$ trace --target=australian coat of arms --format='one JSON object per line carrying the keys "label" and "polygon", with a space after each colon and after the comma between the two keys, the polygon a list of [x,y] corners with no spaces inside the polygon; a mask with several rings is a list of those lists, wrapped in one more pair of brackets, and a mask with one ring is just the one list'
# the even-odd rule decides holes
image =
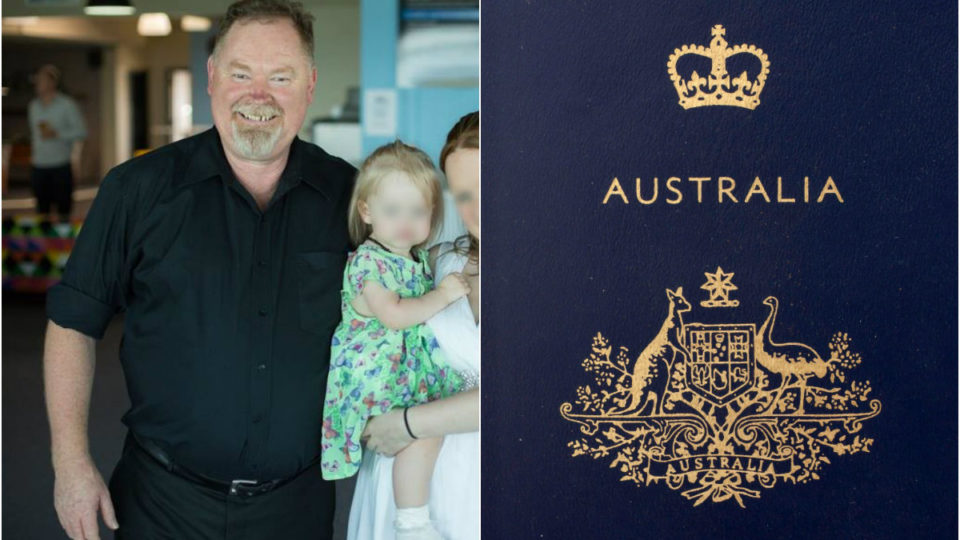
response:
{"label": "australian coat of arms", "polygon": [[[754,323],[704,324],[684,321],[684,314],[692,310],[681,288],[665,291],[668,302],[666,318],[650,343],[635,357],[624,346],[615,349],[601,333],[594,335],[591,354],[581,363],[595,383],[578,387],[576,401],[560,405],[562,417],[580,425],[581,437],[568,443],[573,455],[612,459],[610,467],[619,470],[622,479],[644,487],[662,482],[696,504],[734,500],[743,508],[745,498],[759,498],[762,488],[772,488],[779,482],[803,483],[819,479],[821,470],[832,462],[830,457],[869,451],[873,440],[860,434],[862,423],[880,413],[880,401],[870,398],[871,384],[850,379],[847,373],[862,362],[861,355],[851,349],[851,339],[845,332],[835,332],[824,350],[799,342],[782,342],[775,339],[779,302],[773,295],[763,300],[768,312],[758,329]],[[728,308],[740,305],[728,295],[737,288],[731,281],[733,274],[718,268],[703,286],[711,296],[699,304],[705,308]]]}

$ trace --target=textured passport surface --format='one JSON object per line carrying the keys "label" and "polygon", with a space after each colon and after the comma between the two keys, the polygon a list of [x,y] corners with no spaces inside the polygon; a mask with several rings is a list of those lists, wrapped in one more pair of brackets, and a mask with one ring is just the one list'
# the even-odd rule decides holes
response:
{"label": "textured passport surface", "polygon": [[484,538],[943,538],[957,535],[957,7],[950,2],[549,2],[485,2],[482,10],[483,350],[482,461]]}

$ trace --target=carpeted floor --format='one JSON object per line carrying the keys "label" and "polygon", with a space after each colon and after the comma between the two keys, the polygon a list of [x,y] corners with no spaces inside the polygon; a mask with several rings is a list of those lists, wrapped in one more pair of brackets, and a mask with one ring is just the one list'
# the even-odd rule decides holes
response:
{"label": "carpeted floor", "polygon": [[[4,292],[2,303],[2,537],[21,540],[66,538],[57,521],[52,502],[53,479],[49,450],[49,435],[42,394],[42,348],[45,323],[44,296],[14,294]],[[98,344],[96,373],[91,406],[89,427],[92,456],[106,479],[119,457],[125,431],[119,419],[129,406],[124,381],[117,356],[123,321],[118,318],[111,325],[102,341]],[[353,479],[338,482],[335,538],[344,539],[347,514],[353,490]],[[103,526],[100,536],[110,538]]]}

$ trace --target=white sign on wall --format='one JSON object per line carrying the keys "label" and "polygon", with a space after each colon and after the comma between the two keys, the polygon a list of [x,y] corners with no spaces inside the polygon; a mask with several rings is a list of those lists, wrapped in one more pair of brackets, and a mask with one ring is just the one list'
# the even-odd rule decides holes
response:
{"label": "white sign on wall", "polygon": [[395,137],[397,130],[397,94],[395,89],[369,89],[364,91],[364,98],[362,112],[364,133],[368,136],[378,136]]}

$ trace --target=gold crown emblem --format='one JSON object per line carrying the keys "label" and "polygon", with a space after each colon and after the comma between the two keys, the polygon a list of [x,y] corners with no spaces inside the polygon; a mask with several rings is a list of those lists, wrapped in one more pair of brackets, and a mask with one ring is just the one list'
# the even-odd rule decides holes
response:
{"label": "gold crown emblem", "polygon": [[[701,45],[687,44],[675,50],[668,60],[668,72],[679,96],[679,103],[684,109],[718,105],[742,107],[752,110],[759,104],[759,97],[769,72],[770,63],[765,53],[753,45],[742,44],[730,48],[724,37],[726,30],[719,24],[711,29],[712,38],[709,49]],[[750,54],[758,58],[762,66],[759,74],[755,80],[751,80],[745,71],[732,80],[726,68],[726,62],[729,57],[742,53]],[[712,67],[709,76],[705,78],[693,71],[689,80],[683,79],[676,70],[677,60],[686,55],[700,55],[711,59]]]}

